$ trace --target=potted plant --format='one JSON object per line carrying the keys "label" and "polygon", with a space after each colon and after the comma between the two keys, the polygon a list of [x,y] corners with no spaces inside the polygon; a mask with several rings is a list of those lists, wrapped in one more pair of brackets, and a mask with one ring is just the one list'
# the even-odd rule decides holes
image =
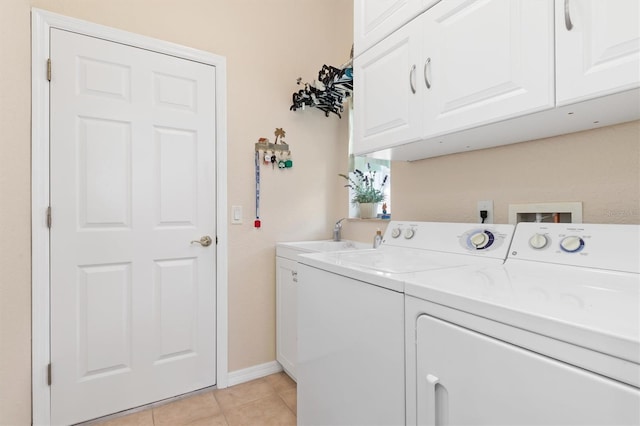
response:
{"label": "potted plant", "polygon": [[384,187],[388,179],[388,175],[385,175],[380,184],[376,184],[376,171],[371,169],[370,164],[367,162],[367,170],[363,172],[357,168],[351,175],[343,174],[338,175],[346,179],[348,183],[344,186],[351,189],[353,193],[352,203],[359,205],[360,218],[377,218],[377,207],[378,203],[384,201],[385,197],[384,192]]}

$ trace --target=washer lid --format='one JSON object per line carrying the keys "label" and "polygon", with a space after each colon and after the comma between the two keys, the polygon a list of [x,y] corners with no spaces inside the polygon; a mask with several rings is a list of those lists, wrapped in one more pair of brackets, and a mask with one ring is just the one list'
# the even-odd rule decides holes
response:
{"label": "washer lid", "polygon": [[488,258],[468,255],[445,253],[435,251],[387,246],[375,249],[308,254],[299,256],[298,262],[313,267],[401,292],[404,291],[404,281],[414,273],[468,265],[485,264],[502,264],[502,259]]}
{"label": "washer lid", "polygon": [[516,262],[499,267],[475,268],[471,267],[437,271],[427,274],[417,273],[404,284],[406,294],[490,319],[640,364],[640,274],[553,265],[521,263]]}

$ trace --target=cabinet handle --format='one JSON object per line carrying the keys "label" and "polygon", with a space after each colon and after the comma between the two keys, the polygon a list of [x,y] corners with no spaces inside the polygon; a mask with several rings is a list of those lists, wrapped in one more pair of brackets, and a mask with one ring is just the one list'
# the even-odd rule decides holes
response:
{"label": "cabinet handle", "polygon": [[424,72],[423,70],[424,75],[424,79],[427,89],[429,89],[431,88],[431,84],[428,78],[427,73],[427,69],[430,68],[431,60],[430,56],[425,62],[424,67]]}
{"label": "cabinet handle", "polygon": [[415,77],[416,65],[414,64],[411,69],[410,72],[410,76],[409,81],[410,79],[410,85],[412,93],[415,94],[416,92],[415,84],[414,81]]}
{"label": "cabinet handle", "polygon": [[564,10],[565,24],[567,31],[571,31],[573,27],[573,26],[570,15],[570,9],[569,0],[564,0]]}

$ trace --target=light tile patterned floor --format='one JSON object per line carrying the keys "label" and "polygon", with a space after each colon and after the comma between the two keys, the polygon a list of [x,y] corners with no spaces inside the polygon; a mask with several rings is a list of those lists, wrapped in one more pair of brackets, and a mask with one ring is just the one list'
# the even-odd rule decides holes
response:
{"label": "light tile patterned floor", "polygon": [[91,423],[102,426],[242,426],[296,425],[296,383],[284,373],[278,373],[263,378],[224,389],[208,391],[164,404],[156,404],[151,408],[136,413]]}

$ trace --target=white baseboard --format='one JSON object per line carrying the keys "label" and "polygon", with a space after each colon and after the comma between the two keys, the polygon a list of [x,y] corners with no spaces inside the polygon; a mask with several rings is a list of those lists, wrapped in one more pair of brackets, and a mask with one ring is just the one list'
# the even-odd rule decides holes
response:
{"label": "white baseboard", "polygon": [[243,369],[234,371],[228,373],[228,386],[232,386],[267,376],[268,375],[280,372],[283,370],[281,365],[277,361],[273,361],[263,364],[257,365]]}

